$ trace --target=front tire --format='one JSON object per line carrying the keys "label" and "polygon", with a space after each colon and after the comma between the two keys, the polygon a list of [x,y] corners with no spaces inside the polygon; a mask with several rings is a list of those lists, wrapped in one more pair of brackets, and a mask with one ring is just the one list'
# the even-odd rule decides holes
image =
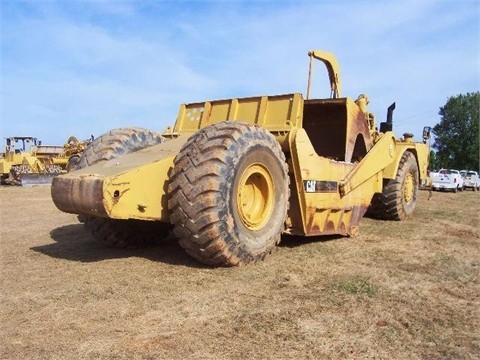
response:
{"label": "front tire", "polygon": [[413,153],[406,151],[401,158],[395,179],[385,179],[382,193],[373,196],[369,210],[369,215],[375,218],[385,220],[403,220],[412,214],[416,204],[418,189],[418,182],[419,174],[417,162]]}
{"label": "front tire", "polygon": [[203,128],[189,139],[175,159],[168,189],[170,195],[168,203],[175,235],[179,238],[179,242],[186,252],[200,262],[216,266],[233,266],[246,264],[264,259],[279,242],[283,230],[288,207],[289,189],[288,171],[284,155],[277,140],[266,130],[257,126],[240,122],[225,121]]}

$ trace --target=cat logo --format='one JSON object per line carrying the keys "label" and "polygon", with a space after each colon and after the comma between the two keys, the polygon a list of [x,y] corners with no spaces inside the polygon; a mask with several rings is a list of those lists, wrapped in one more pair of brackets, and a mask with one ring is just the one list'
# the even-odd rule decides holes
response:
{"label": "cat logo", "polygon": [[310,180],[305,180],[304,183],[304,188],[306,193],[336,193],[338,189],[338,182],[334,181],[330,181]]}
{"label": "cat logo", "polygon": [[311,193],[316,192],[316,181],[314,180],[309,180],[305,181],[305,190],[307,193]]}

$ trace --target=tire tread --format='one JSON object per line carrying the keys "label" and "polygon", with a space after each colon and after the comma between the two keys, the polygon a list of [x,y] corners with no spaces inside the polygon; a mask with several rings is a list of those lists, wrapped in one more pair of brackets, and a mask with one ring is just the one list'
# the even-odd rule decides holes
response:
{"label": "tire tread", "polygon": [[[225,240],[232,231],[233,224],[230,220],[220,218],[218,207],[227,204],[223,203],[225,194],[221,194],[223,177],[227,167],[232,166],[230,156],[233,149],[237,149],[243,146],[245,142],[244,138],[246,134],[252,134],[253,139],[272,150],[281,163],[288,182],[288,171],[284,155],[276,139],[263,128],[245,123],[228,121],[215,124],[200,130],[187,141],[175,159],[168,189],[169,194],[168,207],[171,214],[170,220],[174,226],[174,233],[179,239],[180,244],[190,256],[203,263],[216,266],[232,266],[250,263],[264,258],[273,249],[269,248],[254,257],[235,244],[229,243]],[[274,245],[278,244],[280,237],[280,233],[274,238]],[[286,200],[289,195],[289,187],[287,183],[287,188]]]}
{"label": "tire tread", "polygon": [[[410,167],[417,166],[415,157],[412,152],[407,151],[403,153],[400,161],[395,179],[384,179],[383,190],[381,194],[375,194],[372,199],[371,204],[368,210],[368,215],[371,217],[383,220],[392,220],[396,221],[403,220],[411,214],[406,211],[403,202],[403,196],[402,192],[403,188],[403,183]],[[413,201],[416,201],[416,194],[418,190],[418,174],[415,174],[416,187]]]}

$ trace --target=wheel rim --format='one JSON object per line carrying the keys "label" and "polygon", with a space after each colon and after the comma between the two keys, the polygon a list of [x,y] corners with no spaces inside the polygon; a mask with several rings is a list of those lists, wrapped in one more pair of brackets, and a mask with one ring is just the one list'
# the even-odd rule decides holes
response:
{"label": "wheel rim", "polygon": [[405,180],[404,191],[404,199],[406,203],[410,203],[413,199],[414,198],[415,184],[415,179],[413,174],[412,173],[408,173]]}
{"label": "wheel rim", "polygon": [[266,167],[261,164],[252,164],[242,173],[239,184],[237,199],[238,214],[244,225],[250,230],[258,230],[265,226],[269,219],[272,213],[274,204],[274,186],[272,176]]}

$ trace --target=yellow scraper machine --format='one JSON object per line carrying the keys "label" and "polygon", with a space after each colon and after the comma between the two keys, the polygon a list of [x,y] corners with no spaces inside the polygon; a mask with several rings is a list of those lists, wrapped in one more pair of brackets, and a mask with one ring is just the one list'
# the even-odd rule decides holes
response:
{"label": "yellow scraper machine", "polygon": [[[208,101],[181,105],[175,125],[161,134],[141,128],[124,128],[112,130],[93,141],[83,152],[75,171],[55,177],[51,188],[54,204],[62,211],[76,214],[96,238],[118,247],[138,246],[153,239],[171,228],[186,252],[202,263],[217,266],[237,266],[261,260],[279,243],[282,234],[313,236],[330,234],[357,235],[360,221],[367,211],[375,218],[401,221],[414,211],[419,183],[427,178],[429,130],[424,131],[422,143],[414,142],[411,133],[397,139],[392,131],[393,104],[389,108],[386,121],[377,125],[374,115],[367,110],[368,98],[362,94],[355,100],[341,96],[339,67],[333,53],[311,50],[307,97],[298,93]],[[310,87],[313,59],[321,60],[327,67],[331,88],[331,97],[324,99],[310,99]]]}

